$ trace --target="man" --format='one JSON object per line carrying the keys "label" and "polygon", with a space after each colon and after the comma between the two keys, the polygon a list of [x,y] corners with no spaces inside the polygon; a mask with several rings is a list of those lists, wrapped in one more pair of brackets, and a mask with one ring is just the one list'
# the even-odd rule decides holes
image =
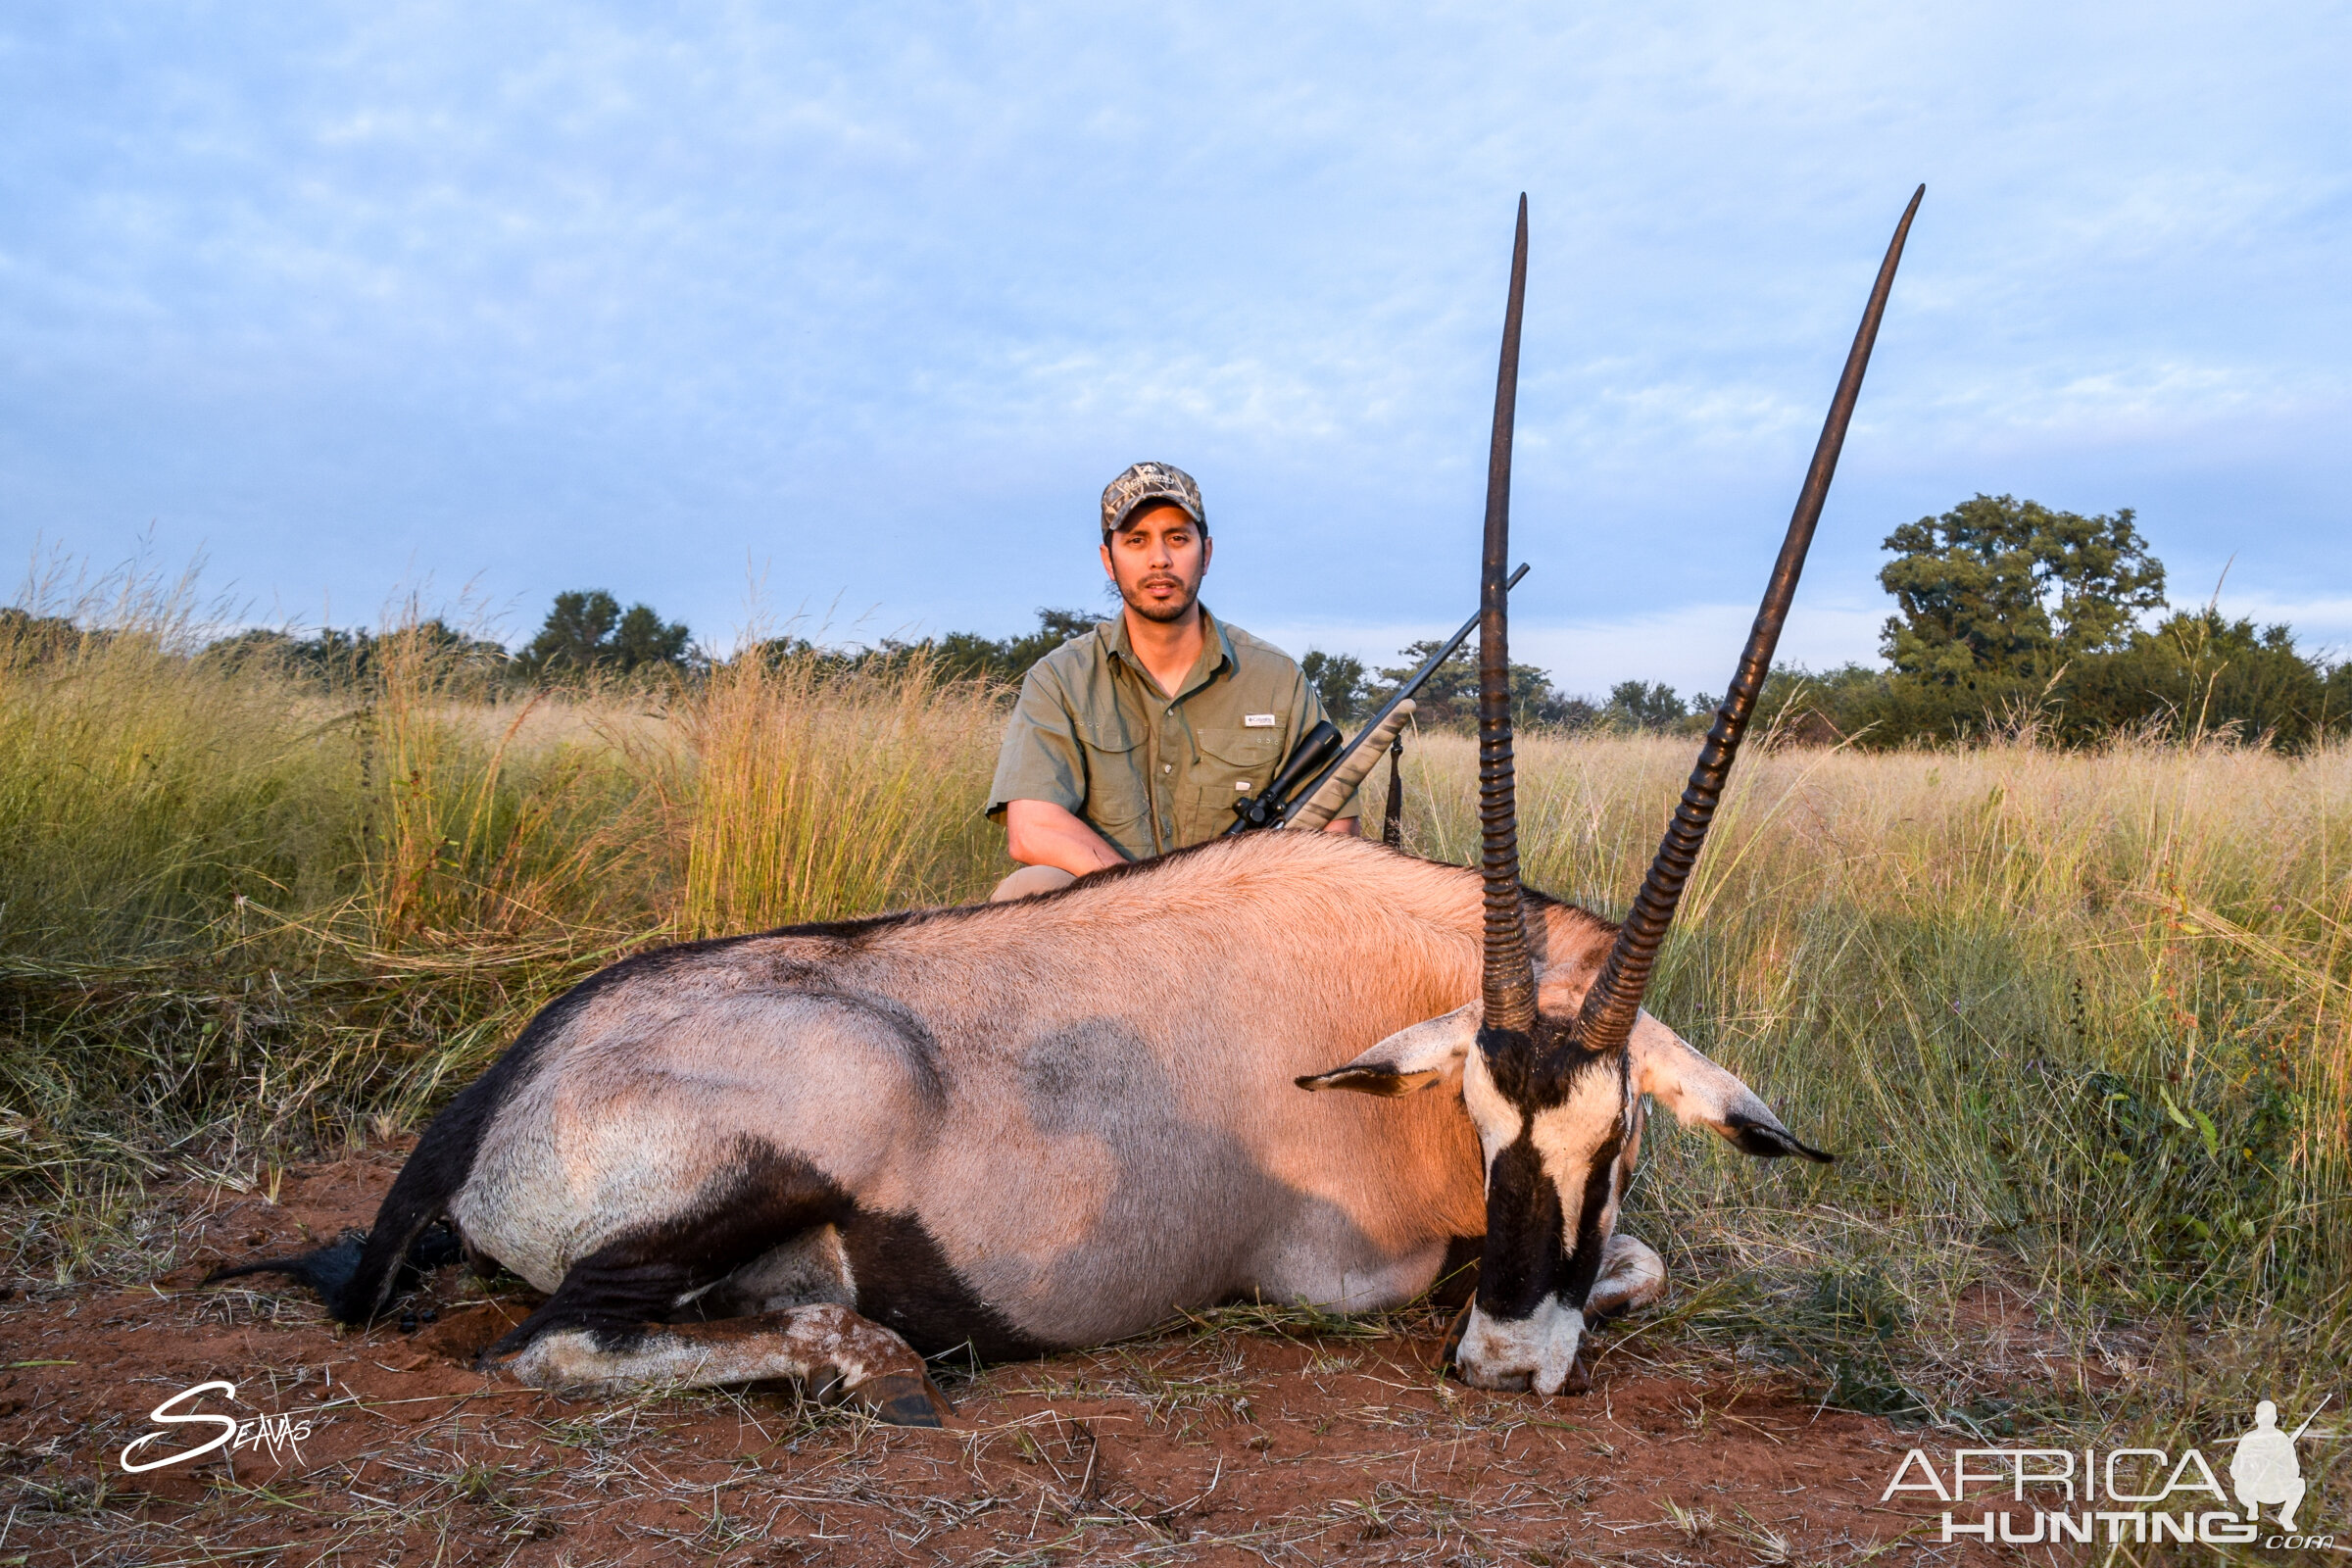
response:
{"label": "man", "polygon": [[2229,1469],[2236,1494],[2248,1521],[2257,1520],[2262,1504],[2275,1505],[2275,1520],[2280,1531],[2295,1532],[2295,1515],[2307,1492],[2307,1482],[2302,1478],[2294,1441],[2301,1431],[2291,1435],[2278,1429],[2276,1403],[2266,1398],[2257,1404],[2255,1429],[2239,1438]]}
{"label": "man", "polygon": [[[1123,471],[1102,494],[1101,560],[1124,603],[1119,616],[1065,644],[1030,669],[1004,741],[986,813],[1006,824],[1010,856],[1024,864],[991,895],[997,902],[1053,890],[1096,869],[1164,853],[1216,836],[1232,826],[1234,802],[1259,793],[1303,735],[1324,717],[1317,695],[1288,655],[1210,615],[1197,596],[1213,552],[1198,485],[1169,464],[1141,463]],[[1325,831],[1356,833],[1357,808],[1352,799]]]}

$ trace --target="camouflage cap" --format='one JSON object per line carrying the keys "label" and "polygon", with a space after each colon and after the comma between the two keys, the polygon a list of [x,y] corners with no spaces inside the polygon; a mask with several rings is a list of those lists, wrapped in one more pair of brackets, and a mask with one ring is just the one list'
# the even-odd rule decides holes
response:
{"label": "camouflage cap", "polygon": [[1190,475],[1169,464],[1146,462],[1131,466],[1110,482],[1102,496],[1102,528],[1104,535],[1116,531],[1135,511],[1148,504],[1163,502],[1173,504],[1185,511],[1205,533],[1206,521],[1198,486]]}

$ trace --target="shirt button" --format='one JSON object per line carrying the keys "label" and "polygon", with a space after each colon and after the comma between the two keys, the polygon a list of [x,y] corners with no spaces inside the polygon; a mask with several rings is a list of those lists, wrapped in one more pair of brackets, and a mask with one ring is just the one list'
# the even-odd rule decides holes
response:
{"label": "shirt button", "polygon": [[1172,764],[1163,763],[1163,773],[1170,772],[1172,771]]}

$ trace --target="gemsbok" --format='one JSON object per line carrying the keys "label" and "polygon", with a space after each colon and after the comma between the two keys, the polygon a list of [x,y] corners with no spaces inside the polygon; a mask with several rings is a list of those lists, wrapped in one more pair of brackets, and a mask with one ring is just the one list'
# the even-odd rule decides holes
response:
{"label": "gemsbok", "polygon": [[1142,1331],[1176,1310],[1252,1297],[1351,1312],[1399,1304],[1433,1285],[1451,1251],[1480,1259],[1453,1364],[1470,1385],[1552,1394],[1584,1383],[1578,1350],[1588,1321],[1656,1300],[1666,1281],[1657,1253],[1615,1228],[1650,1098],[1753,1154],[1830,1158],[1796,1140],[1747,1087],[1641,1008],[1642,998],[1763,683],[1835,467],[1922,186],[1888,245],[1751,634],[1658,853],[1622,926],[1522,887],[1518,874],[1503,578],[1528,216],[1520,200],[1492,437],[1482,571],[1479,711],[1482,869],[1459,868],[1320,832],[1252,832],[1084,877],[1065,890],[1005,904],[918,910],[666,948],[612,964],[555,1002],[427,1127],[365,1237],[215,1276],[276,1269],[316,1287],[343,1321],[371,1320],[423,1262],[457,1253],[511,1269],[548,1297],[482,1360],[540,1386],[708,1385],[789,1377],[905,1424],[936,1424],[944,1410],[922,1357],[961,1348],[991,1359],[1084,1346]]}

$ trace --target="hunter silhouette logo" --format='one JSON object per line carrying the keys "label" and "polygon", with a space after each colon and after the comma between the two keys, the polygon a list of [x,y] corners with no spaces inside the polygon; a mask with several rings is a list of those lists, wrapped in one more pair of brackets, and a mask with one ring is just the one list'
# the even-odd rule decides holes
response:
{"label": "hunter silhouette logo", "polygon": [[2257,1519],[2263,1505],[2275,1506],[2275,1521],[2280,1530],[2291,1534],[2296,1528],[2294,1516],[2306,1494],[2307,1484],[2302,1478],[2296,1444],[2320,1412],[2316,1409],[2291,1435],[2278,1429],[2276,1403],[2265,1398],[2257,1403],[2255,1428],[2240,1437],[2229,1468],[2232,1486],[2249,1521]]}

